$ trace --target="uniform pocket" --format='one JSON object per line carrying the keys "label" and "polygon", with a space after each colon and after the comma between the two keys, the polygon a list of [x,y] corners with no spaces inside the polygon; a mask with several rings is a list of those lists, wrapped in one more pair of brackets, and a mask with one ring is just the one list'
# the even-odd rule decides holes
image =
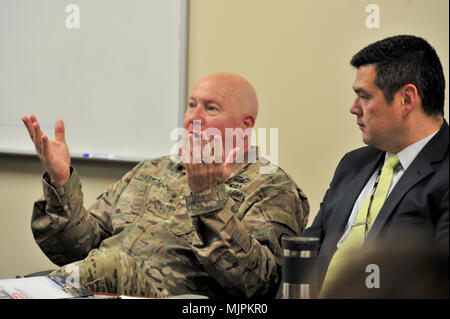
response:
{"label": "uniform pocket", "polygon": [[[192,241],[195,234],[194,229],[190,221],[184,220],[185,218],[177,218],[177,216],[174,216],[160,224],[170,233],[174,235],[179,239],[189,244],[192,244]],[[186,219],[191,217],[186,214]]]}
{"label": "uniform pocket", "polygon": [[168,180],[168,177],[162,177],[164,178],[158,179],[159,183],[152,184],[152,186],[148,196],[148,200],[146,204],[146,209],[151,215],[159,217],[160,219],[167,220],[173,216],[177,211],[177,207],[182,199],[184,198],[184,194],[182,190],[179,185],[175,185]]}
{"label": "uniform pocket", "polygon": [[265,210],[263,207],[262,212],[264,216],[267,221],[283,225],[291,230],[295,233],[297,233],[298,223],[294,216],[283,210],[279,210],[277,209],[269,210],[271,209]]}
{"label": "uniform pocket", "polygon": [[119,200],[116,204],[114,208],[114,213],[111,217],[113,228],[115,229],[115,233],[119,232],[125,224],[129,224],[134,223],[140,219],[145,211],[146,205],[148,198],[151,185],[141,184],[139,185],[133,185],[123,193]]}

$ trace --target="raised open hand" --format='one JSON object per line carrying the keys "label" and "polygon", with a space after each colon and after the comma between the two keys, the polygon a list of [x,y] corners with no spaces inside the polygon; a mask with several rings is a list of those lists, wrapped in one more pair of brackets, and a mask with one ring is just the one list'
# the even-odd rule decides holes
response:
{"label": "raised open hand", "polygon": [[38,156],[43,164],[44,167],[51,179],[51,183],[56,187],[60,187],[66,184],[70,177],[70,155],[68,147],[65,140],[65,132],[63,120],[57,120],[55,124],[55,140],[51,140],[43,133],[35,116],[31,114],[29,117],[25,116],[22,119],[34,144]]}
{"label": "raised open hand", "polygon": [[[188,185],[193,193],[200,192],[204,190],[209,189],[217,185],[222,183],[231,175],[233,167],[233,162],[237,155],[241,150],[237,147],[231,150],[225,159],[225,156],[220,137],[216,136],[214,140],[216,147],[210,147],[209,138],[202,139],[201,137],[196,137],[192,134],[190,134],[189,160],[184,163],[186,170]],[[200,144],[198,150],[202,151],[200,156],[196,157],[200,162],[196,163],[195,148],[192,146],[196,143]],[[219,156],[216,156],[215,152],[219,152]]]}

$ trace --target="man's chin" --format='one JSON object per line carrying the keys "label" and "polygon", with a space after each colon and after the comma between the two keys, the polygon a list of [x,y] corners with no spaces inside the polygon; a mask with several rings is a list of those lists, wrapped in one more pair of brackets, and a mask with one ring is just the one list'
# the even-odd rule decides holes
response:
{"label": "man's chin", "polygon": [[363,133],[362,135],[362,139],[363,143],[369,146],[373,146],[370,138]]}

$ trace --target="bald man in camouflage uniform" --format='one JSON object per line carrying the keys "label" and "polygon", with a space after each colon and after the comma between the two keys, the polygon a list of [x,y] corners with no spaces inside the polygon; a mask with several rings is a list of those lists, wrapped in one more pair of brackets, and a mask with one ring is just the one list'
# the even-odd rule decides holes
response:
{"label": "bald man in camouflage uniform", "polygon": [[[70,275],[92,291],[161,298],[169,296],[194,293],[212,297],[243,296],[248,297],[272,295],[280,280],[282,253],[280,244],[282,235],[299,235],[306,225],[309,211],[308,201],[302,192],[285,172],[278,167],[272,174],[259,174],[265,165],[259,160],[241,163],[192,163],[176,163],[169,156],[141,162],[118,182],[110,186],[88,210],[84,208],[80,181],[76,169],[70,166],[70,157],[64,137],[64,125],[59,119],[55,126],[55,142],[43,135],[35,116],[23,119],[46,170],[43,177],[44,196],[34,204],[32,219],[32,230],[37,243],[51,260],[61,267],[50,275]],[[257,112],[256,94],[250,84],[240,76],[230,73],[215,73],[200,80],[192,91],[183,126],[189,133],[193,132],[193,120],[201,121],[203,131],[209,127],[217,127],[225,138],[224,129],[228,127],[245,129],[253,127]],[[244,153],[248,153],[248,139],[246,141]],[[238,151],[234,148],[233,154],[235,159]]]}

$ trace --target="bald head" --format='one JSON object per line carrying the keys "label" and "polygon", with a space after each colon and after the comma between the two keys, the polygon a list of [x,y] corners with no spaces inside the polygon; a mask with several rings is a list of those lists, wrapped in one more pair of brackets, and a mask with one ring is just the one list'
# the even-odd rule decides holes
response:
{"label": "bald head", "polygon": [[256,92],[252,85],[248,81],[238,74],[227,72],[217,72],[212,74],[211,74],[204,77],[197,82],[196,87],[200,85],[205,85],[210,86],[211,90],[217,92],[234,107],[238,114],[242,115],[245,114],[251,114],[256,119],[258,112],[258,102]]}
{"label": "bald head", "polygon": [[192,134],[194,130],[194,123],[201,123],[201,131],[216,131],[212,135],[221,135],[223,144],[221,145],[227,145],[225,140],[228,129],[233,129],[233,132],[238,132],[239,136],[236,136],[237,141],[244,141],[244,146],[240,149],[245,151],[249,145],[248,141],[258,113],[258,105],[256,93],[254,89],[249,82],[235,73],[217,72],[209,75],[199,80],[190,93],[189,100],[184,119],[183,127]]}

